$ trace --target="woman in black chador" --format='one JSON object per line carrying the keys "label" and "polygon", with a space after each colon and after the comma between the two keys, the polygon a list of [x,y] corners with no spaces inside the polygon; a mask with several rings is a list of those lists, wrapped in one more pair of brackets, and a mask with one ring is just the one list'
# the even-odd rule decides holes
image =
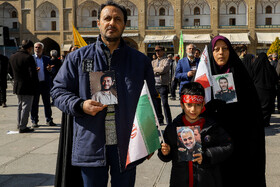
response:
{"label": "woman in black chador", "polygon": [[274,110],[275,105],[276,89],[276,85],[278,80],[277,75],[275,68],[271,65],[266,54],[264,53],[260,53],[258,57],[255,61],[252,66],[252,70],[253,80],[258,93],[262,109],[264,120],[265,125],[266,127],[270,125],[270,121],[271,115]]}
{"label": "woman in black chador", "polygon": [[266,187],[265,176],[265,138],[263,124],[264,126],[261,108],[255,86],[246,69],[232,47],[232,46],[228,39],[222,36],[215,36],[212,40],[208,47],[208,54],[209,54],[211,70],[213,75],[228,73],[232,73],[237,97],[237,102],[225,104],[225,102],[223,105],[221,100],[213,100],[206,104],[206,110],[212,110],[211,114],[216,116],[225,129],[229,134],[233,141],[234,151],[230,158],[221,165],[223,183],[225,187],[247,187],[251,186],[258,187]]}

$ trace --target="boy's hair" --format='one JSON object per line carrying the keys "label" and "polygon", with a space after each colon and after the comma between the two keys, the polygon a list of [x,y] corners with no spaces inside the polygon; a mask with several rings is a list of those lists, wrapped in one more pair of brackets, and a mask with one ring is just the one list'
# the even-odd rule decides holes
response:
{"label": "boy's hair", "polygon": [[121,5],[116,3],[112,0],[108,0],[106,3],[102,4],[101,5],[98,11],[98,20],[100,20],[100,17],[102,9],[107,6],[113,6],[120,9],[122,11],[124,18],[124,22],[126,25],[127,19],[127,11],[125,7]]}
{"label": "boy's hair", "polygon": [[200,83],[196,82],[192,82],[184,84],[182,88],[181,87],[181,92],[180,96],[185,95],[197,95],[205,97],[205,93],[204,88]]}

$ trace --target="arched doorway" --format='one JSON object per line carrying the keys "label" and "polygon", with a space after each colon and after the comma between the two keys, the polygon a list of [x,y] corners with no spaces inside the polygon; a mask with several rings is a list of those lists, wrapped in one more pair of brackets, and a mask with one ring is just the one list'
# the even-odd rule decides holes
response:
{"label": "arched doorway", "polygon": [[130,47],[135,49],[138,50],[138,46],[136,42],[132,39],[128,37],[125,37],[123,38],[127,45],[130,46]]}
{"label": "arched doorway", "polygon": [[41,41],[44,45],[44,50],[43,54],[49,56],[50,56],[50,51],[53,50],[57,50],[58,54],[58,58],[60,55],[60,48],[59,44],[55,41],[48,37],[46,38]]}

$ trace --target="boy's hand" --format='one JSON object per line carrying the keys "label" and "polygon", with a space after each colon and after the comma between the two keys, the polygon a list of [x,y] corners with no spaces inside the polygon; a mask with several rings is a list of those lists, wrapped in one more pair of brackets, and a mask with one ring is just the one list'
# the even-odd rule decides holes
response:
{"label": "boy's hand", "polygon": [[161,151],[164,156],[168,155],[170,152],[170,146],[168,144],[164,143],[162,143],[161,146]]}
{"label": "boy's hand", "polygon": [[193,159],[193,162],[198,162],[196,163],[201,164],[203,159],[202,156],[202,154],[200,153],[196,154],[193,154],[193,157],[196,159]]}

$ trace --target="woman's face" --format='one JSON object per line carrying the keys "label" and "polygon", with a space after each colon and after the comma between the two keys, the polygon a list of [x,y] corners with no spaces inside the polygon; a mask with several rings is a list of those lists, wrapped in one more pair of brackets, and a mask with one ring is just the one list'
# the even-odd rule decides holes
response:
{"label": "woman's face", "polygon": [[218,40],[215,45],[215,46],[213,50],[213,55],[216,62],[218,66],[223,66],[227,64],[229,57],[229,49],[225,42],[222,40]]}

